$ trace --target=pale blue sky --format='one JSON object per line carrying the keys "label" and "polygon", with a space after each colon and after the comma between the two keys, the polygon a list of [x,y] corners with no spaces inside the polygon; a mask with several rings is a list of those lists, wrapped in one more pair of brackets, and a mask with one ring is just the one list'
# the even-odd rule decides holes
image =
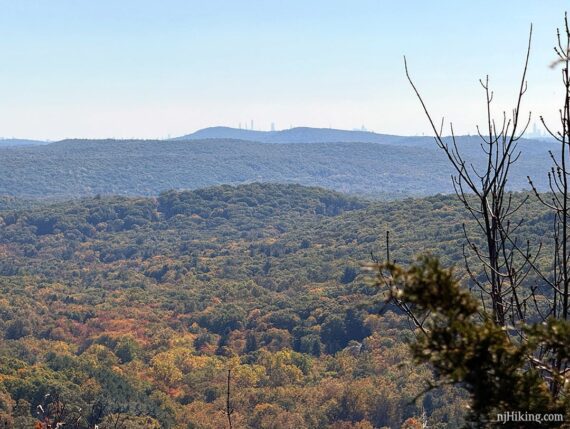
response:
{"label": "pale blue sky", "polygon": [[268,129],[273,121],[278,129],[301,125],[352,129],[363,125],[377,132],[416,134],[428,131],[427,123],[404,77],[402,55],[406,53],[415,79],[435,114],[452,118],[460,132],[472,132],[483,111],[482,96],[477,80],[488,72],[497,93],[497,108],[508,107],[517,90],[530,22],[535,26],[526,108],[553,119],[560,100],[559,73],[549,68],[556,27],[561,25],[567,1],[493,0],[478,1],[268,0],[119,0],[0,0],[0,136],[57,139],[68,137],[163,137],[184,134],[199,128],[216,125],[238,126],[253,119],[255,129]]}

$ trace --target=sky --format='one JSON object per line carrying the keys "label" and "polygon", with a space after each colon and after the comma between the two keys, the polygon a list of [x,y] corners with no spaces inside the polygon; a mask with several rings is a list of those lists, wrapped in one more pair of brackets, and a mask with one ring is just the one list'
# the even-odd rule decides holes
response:
{"label": "sky", "polygon": [[561,27],[568,1],[494,0],[462,1],[452,0],[414,1],[354,0],[95,0],[0,0],[0,136],[56,140],[66,138],[162,138],[181,135],[209,126],[251,127],[262,130],[307,126],[349,129],[364,127],[377,132],[407,135],[430,134],[429,125],[404,74],[403,55],[408,59],[411,74],[435,118],[451,119],[458,134],[475,133],[475,125],[484,121],[484,94],[477,80],[488,75],[496,95],[494,105],[497,114],[512,108],[520,83],[530,25],[534,26],[527,92],[522,108],[533,113],[533,123],[541,115],[554,124],[563,97],[559,70],[550,68],[557,27]]}

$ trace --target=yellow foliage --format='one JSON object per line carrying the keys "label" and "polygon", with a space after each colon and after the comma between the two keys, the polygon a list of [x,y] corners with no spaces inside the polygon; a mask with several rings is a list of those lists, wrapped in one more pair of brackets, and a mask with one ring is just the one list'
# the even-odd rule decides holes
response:
{"label": "yellow foliage", "polygon": [[182,380],[183,375],[181,370],[176,365],[176,356],[169,351],[167,352],[160,353],[151,359],[151,365],[156,375],[157,379],[168,384],[173,384]]}
{"label": "yellow foliage", "polygon": [[265,367],[270,384],[275,385],[297,384],[303,379],[303,372],[293,362],[293,351],[287,349],[274,353],[265,353],[262,359],[262,363]]}
{"label": "yellow foliage", "polygon": [[171,346],[177,348],[182,347],[188,349],[194,350],[194,346],[193,345],[196,338],[196,335],[188,332],[187,333],[180,335],[175,336],[171,341]]}
{"label": "yellow foliage", "polygon": [[258,386],[265,376],[266,372],[264,367],[260,365],[240,365],[236,366],[232,372],[232,381],[236,387],[254,387]]}

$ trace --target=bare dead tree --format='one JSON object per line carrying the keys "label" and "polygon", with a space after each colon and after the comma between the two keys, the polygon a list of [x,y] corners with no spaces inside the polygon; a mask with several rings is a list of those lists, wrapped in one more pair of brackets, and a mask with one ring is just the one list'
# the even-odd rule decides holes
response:
{"label": "bare dead tree", "polygon": [[570,251],[568,244],[569,182],[568,182],[570,155],[570,90],[569,71],[570,59],[567,53],[570,48],[570,33],[567,15],[565,17],[564,26],[565,46],[560,30],[557,30],[557,40],[558,44],[554,49],[558,59],[556,64],[562,64],[561,74],[564,91],[563,107],[559,111],[560,123],[561,127],[560,131],[555,131],[547,124],[543,116],[539,118],[549,134],[560,143],[560,149],[559,156],[554,155],[550,150],[550,156],[553,162],[553,166],[548,174],[550,193],[544,195],[539,192],[530,177],[527,178],[536,196],[542,204],[552,210],[555,214],[553,227],[554,251],[553,275],[545,279],[553,289],[552,306],[549,315],[557,318],[568,319],[570,290]]}
{"label": "bare dead tree", "polygon": [[[477,127],[480,144],[485,160],[482,166],[476,166],[464,157],[452,123],[450,123],[450,137],[443,137],[444,118],[437,127],[425,102],[410,75],[407,62],[404,56],[405,74],[420,103],[433,131],[436,144],[445,154],[455,172],[452,181],[455,193],[474,221],[480,234],[476,237],[471,236],[464,224],[463,228],[466,244],[463,251],[466,270],[472,282],[478,290],[485,310],[490,302],[492,319],[500,326],[525,320],[526,315],[525,304],[531,295],[521,296],[521,284],[531,271],[539,252],[531,253],[529,242],[523,246],[515,236],[523,220],[514,221],[516,214],[529,197],[523,197],[521,201],[515,201],[512,194],[506,191],[512,165],[517,161],[521,153],[516,145],[528,127],[531,115],[524,121],[521,114],[521,104],[527,89],[526,77],[531,47],[532,31],[531,25],[519,92],[509,118],[504,111],[497,121],[492,110],[493,94],[490,88],[488,76],[480,82],[485,94],[486,122],[484,129]],[[479,261],[480,267],[476,271],[470,262],[468,250]]]}
{"label": "bare dead tree", "polygon": [[[554,213],[553,226],[553,255],[552,270],[550,274],[544,274],[539,266],[534,269],[550,288],[551,292],[547,297],[549,307],[545,316],[559,319],[568,320],[569,316],[570,286],[570,256],[568,223],[570,206],[569,201],[570,125],[570,28],[567,15],[565,13],[563,30],[557,29],[557,44],[554,48],[557,58],[552,67],[561,65],[561,75],[563,87],[563,102],[559,112],[560,129],[556,131],[547,123],[542,115],[540,119],[547,132],[559,143],[559,152],[557,156],[550,150],[550,157],[553,163],[548,175],[548,179],[550,192],[545,194],[540,193],[529,176],[528,179],[535,195],[542,204]],[[559,358],[548,350],[544,348],[536,359],[552,374],[550,386],[553,393],[558,394],[565,378],[560,376],[568,372],[568,362]]]}
{"label": "bare dead tree", "polygon": [[375,256],[372,251],[371,256],[372,264],[366,265],[365,268],[376,273],[376,283],[382,286],[388,293],[386,298],[384,304],[392,303],[404,314],[406,315],[411,324],[423,334],[427,334],[424,325],[430,314],[418,314],[415,308],[400,298],[398,289],[394,285],[391,273],[395,265],[395,261],[392,260],[390,254],[390,231],[386,231],[385,246],[385,260],[384,262]]}
{"label": "bare dead tree", "polygon": [[227,369],[227,377],[226,400],[226,408],[224,414],[227,416],[228,424],[229,429],[233,429],[232,419],[231,417],[234,412],[234,410],[232,406],[231,405],[231,369]]}

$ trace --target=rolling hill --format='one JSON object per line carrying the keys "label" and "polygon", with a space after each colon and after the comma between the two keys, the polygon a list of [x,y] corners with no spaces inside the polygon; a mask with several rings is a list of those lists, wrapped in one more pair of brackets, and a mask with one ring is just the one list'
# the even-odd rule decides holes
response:
{"label": "rolling hill", "polygon": [[49,144],[49,141],[33,140],[27,139],[5,138],[0,138],[0,147],[26,146],[42,145]]}
{"label": "rolling hill", "polygon": [[[431,422],[449,428],[460,427],[465,399],[460,390],[448,387],[430,392],[418,403],[411,400],[422,393],[432,371],[409,360],[407,342],[413,337],[406,320],[394,307],[385,307],[383,291],[372,285],[360,265],[383,250],[383,231],[393,231],[393,256],[408,263],[416,253],[429,252],[440,255],[446,264],[461,263],[461,220],[465,218],[464,208],[452,197],[440,196],[391,202],[373,202],[322,189],[294,185],[252,184],[235,187],[223,186],[184,192],[170,191],[153,198],[97,197],[0,212],[0,413],[14,409],[15,427],[33,427],[35,409],[56,394],[69,410],[83,409],[83,421],[107,423],[111,418],[147,419],[139,427],[200,427],[213,429],[224,427],[223,414],[226,368],[232,367],[236,424],[243,428],[268,427],[273,420],[293,422],[285,427],[325,429],[344,421],[342,428],[400,427],[404,421],[425,411]],[[548,221],[532,201],[523,213],[533,222],[531,239],[535,241],[541,227],[548,228]]]}
{"label": "rolling hill", "polygon": [[[301,429],[401,427],[404,421],[425,411],[430,423],[442,428],[460,428],[466,397],[456,388],[424,390],[433,372],[426,366],[409,361],[408,344],[413,335],[408,323],[393,306],[385,306],[385,291],[374,285],[361,265],[371,261],[371,252],[380,257],[384,250],[384,230],[392,233],[392,256],[400,263],[407,264],[418,254],[428,252],[462,272],[463,221],[469,231],[475,224],[455,197],[441,196],[386,202],[364,200],[327,190],[296,185],[252,184],[235,187],[221,186],[185,192],[169,191],[153,198],[97,197],[0,212],[0,416],[5,406],[17,408],[15,427],[33,427],[33,413],[48,395],[58,394],[71,410],[82,408],[85,418],[101,423],[117,414],[134,419],[141,415],[158,423],[141,427],[199,427],[212,429],[224,427],[226,368],[232,367],[235,417],[241,428],[257,429],[277,420],[293,422],[287,426]],[[518,214],[527,219],[517,233],[532,244],[548,240],[551,218],[533,197]],[[539,263],[549,267],[549,245],[546,241]]]}
{"label": "rolling hill", "polygon": [[267,143],[302,143],[347,142],[374,143],[388,144],[395,143],[409,139],[408,137],[382,134],[366,131],[355,131],[326,128],[298,127],[276,131],[263,131],[240,129],[219,126],[221,127],[212,127],[199,130],[193,133],[172,139],[173,140],[179,140],[230,139],[243,140]]}
{"label": "rolling hill", "polygon": [[[255,182],[294,183],[309,186],[318,186],[339,191],[378,198],[397,198],[453,192],[449,176],[452,172],[444,155],[429,138],[398,138],[401,142],[385,143],[356,142],[276,143],[271,144],[239,140],[217,139],[163,141],[137,140],[68,140],[44,145],[0,148],[0,195],[27,198],[67,198],[105,194],[149,196],[170,189],[193,189],[223,184],[239,184]],[[512,191],[528,187],[526,176],[531,175],[540,189],[546,189],[550,162],[548,151],[556,146],[548,142],[525,140],[519,143],[523,154],[513,170],[509,187]],[[484,162],[477,138],[463,137],[459,139],[461,149],[476,166]]]}

